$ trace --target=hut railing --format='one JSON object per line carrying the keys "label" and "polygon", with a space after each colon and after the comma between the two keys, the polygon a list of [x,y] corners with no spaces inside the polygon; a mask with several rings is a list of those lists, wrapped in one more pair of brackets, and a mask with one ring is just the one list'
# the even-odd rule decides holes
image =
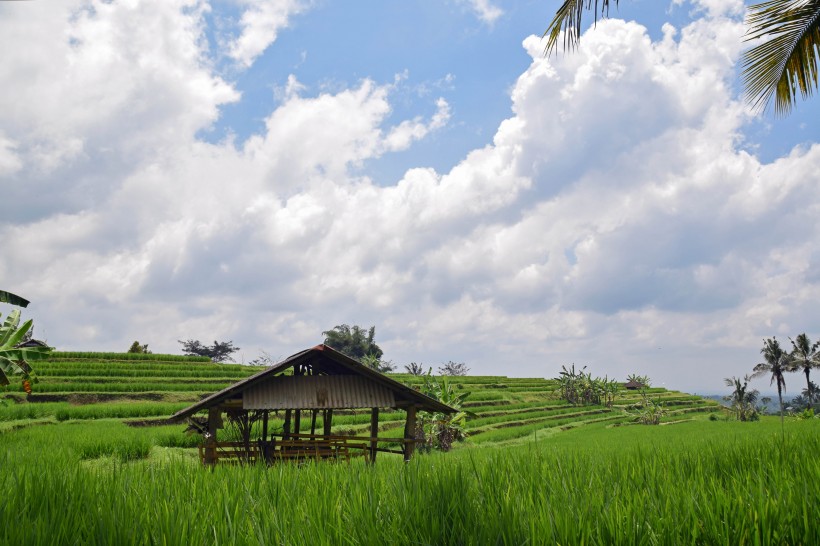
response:
{"label": "hut railing", "polygon": [[353,457],[364,456],[371,460],[374,456],[373,442],[395,444],[401,444],[401,449],[386,447],[376,447],[375,451],[398,454],[405,454],[405,448],[408,444],[415,443],[413,439],[360,436],[326,435],[293,433],[284,438],[280,436],[272,436],[270,440],[261,440],[251,441],[248,445],[244,442],[214,442],[198,446],[200,458],[205,463],[208,449],[213,449],[213,463],[242,463],[253,464],[261,459],[268,463],[284,460],[314,459],[318,460],[329,459],[349,460]]}

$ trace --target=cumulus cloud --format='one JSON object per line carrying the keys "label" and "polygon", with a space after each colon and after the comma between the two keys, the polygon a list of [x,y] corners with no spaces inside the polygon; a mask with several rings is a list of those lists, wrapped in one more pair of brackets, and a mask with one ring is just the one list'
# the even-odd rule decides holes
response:
{"label": "cumulus cloud", "polygon": [[[151,18],[134,6],[99,4],[92,11],[79,5],[43,14],[52,36],[69,36],[67,40],[44,39],[33,70],[25,71],[16,56],[0,68],[0,90],[19,89],[16,112],[0,121],[0,181],[5,187],[22,178],[61,197],[25,219],[15,207],[0,205],[0,233],[8,259],[0,263],[0,279],[37,303],[33,309],[59,347],[123,349],[135,336],[160,350],[176,350],[174,339],[224,337],[283,356],[320,340],[320,333],[338,323],[377,324],[381,345],[395,361],[466,359],[476,373],[548,375],[565,362],[593,363],[611,376],[640,370],[664,381],[682,367],[715,382],[735,369],[715,371],[706,356],[755,359],[760,336],[789,333],[818,321],[819,274],[820,204],[816,190],[820,146],[801,148],[769,165],[739,149],[739,132],[748,116],[730,88],[743,28],[722,9],[677,30],[669,25],[654,43],[640,24],[603,20],[575,54],[546,59],[536,36],[523,41],[532,62],[510,90],[512,115],[500,124],[491,143],[467,154],[444,173],[421,165],[408,170],[398,181],[369,179],[366,162],[409,147],[450,123],[450,103],[428,100],[430,117],[392,120],[391,94],[398,84],[363,79],[350,87],[312,95],[292,76],[261,131],[244,142],[203,143],[196,134],[215,120],[222,104],[240,99],[231,85],[214,74],[202,45],[205,22],[200,4],[167,4]],[[60,63],[67,63],[65,80],[89,84],[45,90],[38,82],[57,74]],[[152,25],[163,38],[141,51],[139,22]],[[246,46],[237,59],[255,59],[276,33]],[[36,200],[20,192],[16,202],[33,205]],[[0,30],[21,32],[3,17]],[[676,387],[696,385],[678,374]],[[279,3],[279,9],[292,13],[296,4]]]}
{"label": "cumulus cloud", "polygon": [[239,24],[240,28],[240,33],[228,43],[228,55],[242,66],[247,67],[275,41],[280,30],[288,26],[291,16],[299,13],[306,9],[306,3],[298,0],[240,0],[243,10]]}
{"label": "cumulus cloud", "polygon": [[463,3],[467,4],[479,19],[485,23],[490,24],[494,23],[505,12],[494,4],[489,0],[459,0]]}

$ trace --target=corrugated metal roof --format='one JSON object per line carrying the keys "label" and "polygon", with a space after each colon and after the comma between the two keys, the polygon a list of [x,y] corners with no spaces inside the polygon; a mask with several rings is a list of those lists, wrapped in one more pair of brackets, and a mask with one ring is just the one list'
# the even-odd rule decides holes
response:
{"label": "corrugated metal roof", "polygon": [[353,375],[361,376],[392,391],[394,398],[393,408],[401,402],[416,405],[420,410],[448,413],[455,413],[457,410],[417,391],[377,371],[371,369],[357,361],[325,345],[318,345],[312,348],[296,353],[270,368],[261,371],[205,398],[199,402],[172,415],[170,420],[179,420],[194,414],[201,410],[215,406],[228,399],[243,397],[244,393],[253,386],[277,375],[292,367],[310,365],[314,373],[334,377]]}
{"label": "corrugated metal roof", "polygon": [[275,376],[252,386],[243,392],[243,409],[340,409],[376,407],[384,408],[396,406],[393,392],[385,387],[358,375],[322,375],[318,376]]}

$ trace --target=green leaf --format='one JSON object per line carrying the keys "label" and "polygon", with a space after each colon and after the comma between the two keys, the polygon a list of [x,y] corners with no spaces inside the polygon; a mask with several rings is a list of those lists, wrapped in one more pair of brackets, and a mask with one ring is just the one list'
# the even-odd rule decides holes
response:
{"label": "green leaf", "polygon": [[0,303],[6,303],[19,306],[24,308],[27,307],[30,302],[23,298],[12,293],[6,291],[0,290]]}

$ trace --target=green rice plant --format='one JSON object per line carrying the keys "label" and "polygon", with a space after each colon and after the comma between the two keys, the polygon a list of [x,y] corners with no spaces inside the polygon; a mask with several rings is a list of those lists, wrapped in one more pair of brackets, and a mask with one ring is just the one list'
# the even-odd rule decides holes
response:
{"label": "green rice plant", "polygon": [[64,421],[72,419],[81,420],[111,418],[127,418],[161,416],[169,416],[190,405],[186,402],[174,403],[132,402],[128,403],[103,403],[78,406],[71,406],[66,404],[55,412],[55,416],[58,421]]}
{"label": "green rice plant", "polygon": [[210,359],[206,357],[178,355],[150,354],[138,353],[93,352],[53,351],[51,354],[50,360],[54,361],[59,360],[105,360],[128,361],[167,361],[206,362],[211,363]]}
{"label": "green rice plant", "polygon": [[[110,438],[151,437],[148,433],[106,423],[51,426],[48,431],[29,429],[10,433],[0,453],[0,521],[22,523],[0,527],[0,544],[204,544],[318,544],[637,544],[820,544],[820,530],[813,515],[820,498],[815,483],[820,474],[818,421],[789,421],[782,450],[776,422],[765,419],[744,430],[735,423],[701,421],[668,427],[585,427],[514,446],[466,449],[417,457],[407,465],[398,457],[384,457],[372,466],[363,462],[287,464],[203,469],[186,457],[151,458],[110,465],[78,465],[79,454],[67,445],[71,436],[98,433]],[[53,449],[42,450],[43,441],[56,439]]]}
{"label": "green rice plant", "polygon": [[64,402],[58,402],[54,403],[44,403],[36,404],[28,403],[12,404],[5,406],[0,406],[0,421],[7,421],[29,419],[38,419],[53,416],[59,410],[69,407],[69,404]]}

